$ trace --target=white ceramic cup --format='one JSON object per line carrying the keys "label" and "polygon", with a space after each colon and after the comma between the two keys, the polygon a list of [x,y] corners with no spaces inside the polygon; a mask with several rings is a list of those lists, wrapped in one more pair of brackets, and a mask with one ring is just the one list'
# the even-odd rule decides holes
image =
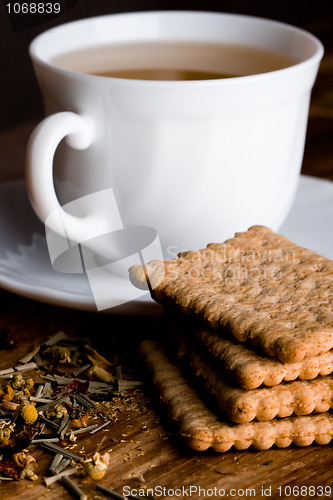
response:
{"label": "white ceramic cup", "polygon": [[[30,45],[30,55],[44,99],[47,117],[35,130],[28,144],[26,174],[28,195],[37,214],[44,223],[52,213],[61,210],[63,220],[73,239],[80,241],[101,233],[105,214],[98,204],[90,206],[86,213],[77,215],[69,214],[60,207],[89,194],[112,188],[122,221],[125,226],[148,226],[157,230],[166,259],[174,256],[178,251],[202,247],[213,241],[220,241],[255,224],[263,224],[277,230],[291,207],[297,186],[303,155],[310,96],[323,52],[322,44],[312,35],[300,29],[278,22],[245,16],[218,13],[171,11],[119,14],[82,20],[53,28],[38,36]],[[74,50],[108,44],[144,41],[186,41],[240,44],[273,50],[295,57],[298,63],[288,68],[252,76],[200,81],[148,81],[101,77],[63,69],[51,62],[55,56]]]}

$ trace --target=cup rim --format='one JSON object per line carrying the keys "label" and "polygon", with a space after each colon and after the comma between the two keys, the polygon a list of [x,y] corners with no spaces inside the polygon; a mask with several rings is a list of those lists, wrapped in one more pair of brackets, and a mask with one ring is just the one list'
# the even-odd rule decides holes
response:
{"label": "cup rim", "polygon": [[[43,32],[36,36],[31,42],[29,46],[29,55],[34,64],[38,65],[61,74],[84,81],[93,81],[103,83],[112,81],[113,83],[123,84],[125,83],[136,86],[172,87],[177,86],[211,86],[220,85],[227,86],[236,84],[241,84],[254,80],[270,78],[274,75],[278,76],[284,74],[297,72],[319,63],[324,54],[324,47],[322,43],[316,36],[302,28],[284,22],[262,17],[243,14],[200,10],[191,10],[187,11],[181,10],[152,10],[150,11],[137,11],[109,14],[89,17],[58,25]],[[180,81],[164,80],[143,80],[100,76],[63,68],[53,63],[39,52],[44,43],[46,38],[56,34],[61,35],[61,33],[68,30],[73,26],[82,26],[96,22],[106,21],[109,19],[150,16],[157,16],[170,16],[199,16],[201,17],[208,16],[234,19],[253,22],[258,22],[269,26],[283,29],[295,34],[302,36],[313,44],[314,48],[314,53],[309,57],[290,66],[281,69],[250,75],[245,75],[233,77],[227,79],[193,80]],[[59,55],[66,52],[58,52]]]}

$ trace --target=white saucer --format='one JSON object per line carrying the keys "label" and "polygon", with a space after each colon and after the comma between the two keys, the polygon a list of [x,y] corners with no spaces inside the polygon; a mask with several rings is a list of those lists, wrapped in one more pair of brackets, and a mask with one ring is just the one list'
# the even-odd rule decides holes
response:
{"label": "white saucer", "polygon": [[[44,226],[36,217],[28,201],[23,180],[17,180],[0,185],[0,287],[23,296],[51,304],[89,311],[97,311],[86,275],[81,274],[65,274],[54,271],[50,262],[45,236]],[[333,182],[305,176],[301,176],[297,196],[291,211],[279,231],[297,243],[314,250],[333,259]],[[154,315],[159,313],[162,308],[147,295],[140,299],[106,311],[113,314],[127,314]]]}
{"label": "white saucer", "polygon": [[[50,304],[83,310],[98,312],[87,277],[83,274],[59,273],[52,268],[46,242],[44,226],[34,213],[27,196],[24,179],[4,183],[0,185],[0,287],[26,297]],[[139,299],[126,304],[103,311],[114,314],[132,314],[154,316],[162,311],[162,307],[152,300],[148,293]]]}

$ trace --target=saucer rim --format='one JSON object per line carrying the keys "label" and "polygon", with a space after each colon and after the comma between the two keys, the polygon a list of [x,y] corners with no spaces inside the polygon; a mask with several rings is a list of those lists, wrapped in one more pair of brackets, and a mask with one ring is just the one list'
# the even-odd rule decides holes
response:
{"label": "saucer rim", "polygon": [[[92,296],[80,295],[64,290],[53,289],[46,286],[36,285],[30,283],[9,278],[2,274],[0,269],[0,288],[21,296],[44,303],[57,306],[79,310],[98,312]],[[103,312],[117,314],[153,314],[160,313],[162,306],[153,301],[148,291],[143,297],[124,305],[109,309]],[[318,186],[329,185],[333,188],[333,182],[329,180],[305,175],[301,175],[296,196],[303,189],[311,187],[310,185],[316,184]],[[5,189],[25,190],[25,180],[21,178],[0,183],[0,199]],[[280,227],[281,232],[283,232],[283,227],[288,225],[288,220],[292,221],[295,205],[294,203],[285,220]],[[292,238],[291,235],[286,234],[287,237]],[[50,284],[52,283],[52,279],[50,279]]]}

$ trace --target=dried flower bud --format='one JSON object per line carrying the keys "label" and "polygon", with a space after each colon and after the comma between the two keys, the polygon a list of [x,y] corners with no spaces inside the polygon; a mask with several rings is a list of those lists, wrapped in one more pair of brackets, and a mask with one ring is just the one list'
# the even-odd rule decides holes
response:
{"label": "dried flower bud", "polygon": [[32,395],[31,394],[28,388],[26,387],[24,387],[23,391],[24,395],[28,398]]}
{"label": "dried flower bud", "polygon": [[19,480],[19,476],[18,474],[19,470],[17,466],[12,462],[8,460],[1,460],[0,465],[0,471],[1,475],[4,474],[16,480]]}
{"label": "dried flower bud", "polygon": [[12,388],[15,389],[21,389],[25,384],[25,383],[24,379],[21,373],[16,373],[18,374],[15,374],[11,383]]}
{"label": "dried flower bud", "polygon": [[79,429],[83,427],[87,427],[89,412],[86,412],[83,416],[77,419],[73,419],[71,423],[71,426],[76,429]]}
{"label": "dried flower bud", "polygon": [[49,347],[44,351],[44,355],[60,363],[71,363],[71,361],[70,352],[68,348],[62,346],[54,345],[50,347]]}
{"label": "dried flower bud", "polygon": [[91,379],[96,380],[96,379],[107,383],[111,383],[115,380],[114,376],[103,368],[99,367],[98,365],[94,366],[88,371],[88,375]]}
{"label": "dried flower bud", "polygon": [[20,474],[20,478],[23,479],[28,479],[32,481],[34,481],[38,479],[38,477],[34,471],[34,469],[37,465],[36,460],[30,455],[26,456],[26,461],[23,469]]}
{"label": "dried flower bud", "polygon": [[38,417],[38,413],[34,405],[32,404],[28,404],[24,406],[23,407],[21,411],[21,415],[23,419],[26,424],[30,424],[34,423],[37,419]]}
{"label": "dried flower bud", "polygon": [[7,410],[13,411],[11,410],[15,411],[19,406],[19,404],[14,402],[2,402],[4,403],[0,403],[0,410],[9,411]]}
{"label": "dried flower bud", "polygon": [[69,441],[74,442],[77,440],[77,436],[75,436],[75,433],[74,435],[73,431],[70,432]]}
{"label": "dried flower bud", "polygon": [[85,353],[88,358],[94,366],[98,366],[108,371],[112,369],[113,368],[113,364],[111,363],[94,349],[87,345],[85,345]]}
{"label": "dried flower bud", "polygon": [[27,404],[29,404],[29,397],[31,396],[26,395],[24,391],[20,390],[21,391],[16,391],[13,400],[14,402],[19,403],[22,405]]}
{"label": "dried flower bud", "polygon": [[57,403],[53,405],[47,410],[46,409],[45,415],[47,418],[52,419],[52,418],[61,419],[64,415],[68,413],[66,407],[64,406],[60,403]]}
{"label": "dried flower bud", "polygon": [[15,464],[22,468],[25,466],[27,458],[26,454],[22,451],[22,452],[13,453],[12,458]]}
{"label": "dried flower bud", "polygon": [[2,397],[2,401],[5,402],[12,401],[12,398],[13,400],[15,394],[13,388],[9,385],[7,385],[4,389],[4,394]]}
{"label": "dried flower bud", "polygon": [[110,456],[107,452],[102,455],[97,451],[93,456],[91,460],[87,461],[84,465],[84,470],[91,478],[95,480],[99,480],[103,478],[105,474],[109,464]]}
{"label": "dried flower bud", "polygon": [[8,441],[14,428],[15,424],[8,424],[4,423],[0,429],[0,444],[3,444],[7,442],[5,441]]}
{"label": "dried flower bud", "polygon": [[31,378],[29,378],[25,380],[26,388],[26,389],[30,391],[34,386],[34,380]]}

